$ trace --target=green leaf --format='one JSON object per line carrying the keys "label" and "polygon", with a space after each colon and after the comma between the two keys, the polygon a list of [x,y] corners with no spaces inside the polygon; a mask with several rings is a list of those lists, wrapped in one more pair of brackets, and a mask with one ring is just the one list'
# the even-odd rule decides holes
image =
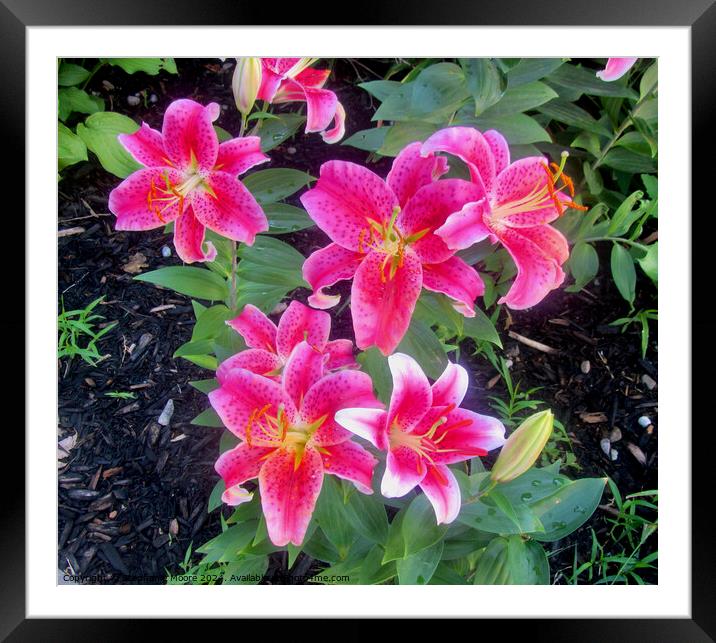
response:
{"label": "green leaf", "polygon": [[526,533],[537,531],[541,528],[539,521],[527,505],[522,503],[516,503],[512,505],[508,515],[490,499],[490,494],[475,502],[464,504],[458,517],[460,523],[481,531],[506,534]]}
{"label": "green leaf", "polygon": [[217,135],[219,142],[225,142],[234,138],[232,134],[226,130],[215,124],[213,125],[214,129]]}
{"label": "green leaf", "polygon": [[358,355],[356,359],[361,366],[361,370],[369,374],[371,377],[376,395],[382,402],[387,403],[390,397],[392,389],[392,379],[386,357],[375,347],[371,347]]}
{"label": "green leaf", "polygon": [[344,508],[346,518],[361,535],[376,543],[385,544],[388,538],[389,525],[384,505],[375,495],[369,495],[354,491],[350,495],[348,504]]}
{"label": "green leaf", "polygon": [[591,281],[597,275],[599,268],[599,258],[597,253],[593,246],[588,243],[579,241],[574,247],[570,256],[568,264],[571,273],[575,280],[575,283],[566,289],[570,292],[578,292]]}
{"label": "green leaf", "polygon": [[549,75],[565,63],[561,58],[524,58],[507,72],[508,88],[512,88],[539,80]]}
{"label": "green leaf", "polygon": [[170,266],[136,276],[135,280],[147,282],[170,289],[193,298],[197,298],[212,301],[221,301],[228,297],[228,287],[226,281],[208,269],[186,266]]}
{"label": "green leaf", "polygon": [[390,127],[382,145],[377,152],[384,156],[397,156],[400,151],[409,144],[417,141],[423,142],[438,129],[438,126],[427,122],[419,121],[408,121],[404,122],[399,122]]}
{"label": "green leaf", "polygon": [[386,80],[378,80],[361,83],[357,85],[376,98],[380,101],[383,102],[393,93],[398,89],[403,86],[401,82]]}
{"label": "green leaf", "polygon": [[381,546],[376,544],[367,554],[360,570],[358,582],[362,585],[378,584],[386,582],[397,575],[396,565],[394,561],[383,565],[382,560],[385,552]]}
{"label": "green leaf", "polygon": [[341,143],[343,145],[348,145],[366,151],[375,152],[383,146],[387,134],[393,128],[390,126],[383,126],[381,127],[374,127],[357,132]]}
{"label": "green leaf", "polygon": [[443,541],[438,541],[433,545],[404,558],[396,561],[396,566],[399,584],[404,585],[424,585],[428,584],[434,573],[440,561],[442,554],[444,545]]}
{"label": "green leaf", "polygon": [[655,172],[657,169],[657,164],[651,156],[636,153],[630,150],[623,148],[612,148],[604,157],[603,164],[617,170],[629,173],[644,173]]}
{"label": "green leaf", "polygon": [[109,58],[101,60],[114,66],[118,66],[124,70],[127,74],[133,74],[139,71],[143,72],[149,75],[158,75],[160,71],[164,70],[173,74],[178,74],[177,69],[173,58]]}
{"label": "green leaf", "polygon": [[90,73],[87,69],[79,65],[63,61],[60,66],[58,72],[58,85],[67,87],[77,85],[85,81],[89,77]]}
{"label": "green leaf", "polygon": [[278,114],[276,119],[271,119],[263,122],[262,126],[258,133],[261,140],[261,151],[266,152],[276,147],[295,134],[298,129],[305,120],[305,117],[297,114]]}
{"label": "green leaf", "polygon": [[441,562],[437,567],[431,579],[429,584],[434,585],[463,585],[467,584],[464,578],[454,569],[447,563]]}
{"label": "green leaf", "polygon": [[216,428],[223,428],[224,426],[216,411],[210,406],[189,422],[194,425]]}
{"label": "green leaf", "polygon": [[647,174],[642,174],[641,177],[645,187],[648,195],[650,199],[658,199],[658,181],[657,177]]}
{"label": "green leaf", "polygon": [[397,352],[406,353],[414,358],[428,377],[438,379],[447,366],[448,360],[441,343],[428,324],[414,317],[411,321],[407,332],[397,348]]}
{"label": "green leaf", "polygon": [[505,137],[510,145],[520,145],[541,142],[551,142],[550,136],[542,126],[533,118],[524,114],[514,114],[507,116],[482,116],[463,123],[468,125],[472,125],[482,130],[496,129]]}
{"label": "green leaf", "polygon": [[634,301],[635,295],[636,273],[632,256],[624,247],[617,243],[614,243],[611,254],[611,269],[613,278],[618,290],[624,299],[631,305]]}
{"label": "green leaf", "polygon": [[502,348],[501,340],[497,331],[493,323],[490,319],[477,305],[474,309],[475,316],[471,318],[465,318],[463,325],[463,334],[471,338],[476,341],[488,341]]}
{"label": "green leaf", "polygon": [[498,102],[488,109],[482,114],[485,118],[508,116],[515,113],[520,113],[540,106],[557,97],[556,92],[546,84],[539,81],[535,81],[530,83],[509,88]]}
{"label": "green leaf", "polygon": [[605,82],[596,77],[595,71],[570,64],[564,64],[549,75],[549,82],[584,94],[599,96],[622,97],[632,99],[638,99],[636,92],[625,85],[615,82]]}
{"label": "green leaf", "polygon": [[222,584],[227,585],[251,585],[258,584],[265,574],[268,568],[268,558],[266,555],[260,556],[248,555],[250,556],[242,556],[240,561],[228,565],[224,570],[222,580]]}
{"label": "green leaf", "polygon": [[293,232],[311,227],[315,225],[304,209],[284,203],[271,203],[263,206],[264,211],[269,221],[269,231],[264,234],[284,234]]}
{"label": "green leaf", "polygon": [[243,522],[229,528],[197,549],[198,553],[206,554],[203,563],[218,562],[233,562],[243,549],[250,544],[254,536],[258,522],[254,520]]}
{"label": "green leaf", "polygon": [[336,549],[341,559],[346,558],[352,544],[356,539],[356,535],[350,523],[345,518],[345,507],[340,482],[333,476],[324,476],[322,488],[316,506],[314,515],[321,529]]}
{"label": "green leaf", "polygon": [[209,497],[208,503],[207,512],[210,513],[222,505],[222,501],[221,497],[225,490],[225,484],[223,479],[220,479],[215,485]]}
{"label": "green leaf", "polygon": [[441,540],[447,531],[448,525],[437,525],[435,519],[435,513],[425,494],[421,494],[415,497],[405,511],[401,527],[405,552],[401,558],[410,556],[427,548]]}
{"label": "green leaf", "polygon": [[539,107],[537,111],[559,122],[600,135],[609,137],[610,133],[606,127],[597,121],[585,110],[572,103],[559,99],[553,99],[553,100]]}
{"label": "green leaf", "polygon": [[658,59],[643,73],[640,83],[640,100],[642,100],[649,95],[650,92],[656,87],[658,80]]}
{"label": "green leaf", "polygon": [[242,182],[258,201],[263,204],[275,203],[293,194],[302,188],[309,185],[315,179],[304,172],[288,168],[278,168],[257,171],[245,177]]}
{"label": "green leaf", "polygon": [[76,112],[87,114],[93,114],[104,110],[104,101],[100,98],[89,95],[87,92],[76,87],[66,87],[58,90],[58,116],[60,120],[65,121],[71,113]]}
{"label": "green leaf", "polygon": [[633,211],[635,204],[643,197],[643,193],[637,190],[629,195],[619,206],[612,217],[607,232],[607,236],[617,236],[626,233],[631,226],[634,220]]}
{"label": "green leaf", "polygon": [[139,126],[130,118],[114,112],[99,112],[89,116],[85,122],[77,125],[77,133],[83,140],[89,149],[96,154],[104,169],[120,178],[124,178],[141,167],[119,143],[117,136],[122,133],[131,134],[138,130]]}
{"label": "green leaf", "polygon": [[484,58],[467,58],[459,61],[464,73],[467,88],[475,102],[475,117],[499,102],[506,90],[506,78],[492,60]]}
{"label": "green leaf", "polygon": [[212,391],[217,389],[219,385],[216,378],[208,378],[208,379],[189,381],[189,385],[202,393],[207,394]]}
{"label": "green leaf", "polygon": [[474,580],[474,584],[499,585],[549,584],[549,566],[545,552],[541,545],[532,541],[524,541],[519,535],[508,537],[497,537],[491,541],[477,563]]}
{"label": "green leaf", "polygon": [[58,171],[76,163],[87,160],[87,148],[83,141],[66,126],[58,122]]}
{"label": "green leaf", "polygon": [[579,133],[575,139],[571,142],[571,147],[576,148],[580,148],[590,152],[593,156],[598,157],[601,150],[601,146],[599,138],[595,133],[583,131]]}
{"label": "green leaf", "polygon": [[583,171],[590,193],[595,196],[599,195],[602,191],[604,187],[601,175],[598,169],[594,170],[589,162],[583,162]]}
{"label": "green leaf", "polygon": [[658,283],[658,241],[650,245],[645,255],[637,260],[646,275],[656,284]]}
{"label": "green leaf", "polygon": [[583,478],[563,485],[559,491],[532,505],[532,509],[543,524],[545,532],[531,534],[534,539],[543,542],[551,542],[561,539],[573,532],[586,522],[596,509],[602,496],[606,478]]}

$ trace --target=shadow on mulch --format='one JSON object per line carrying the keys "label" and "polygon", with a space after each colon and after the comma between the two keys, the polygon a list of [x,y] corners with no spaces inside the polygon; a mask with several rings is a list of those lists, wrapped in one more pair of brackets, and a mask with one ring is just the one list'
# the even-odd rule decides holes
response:
{"label": "shadow on mulch", "polygon": [[[171,355],[190,338],[193,316],[189,298],[136,281],[123,267],[137,259],[143,272],[178,263],[169,237],[158,230],[142,233],[115,232],[113,216],[107,214],[107,194],[119,182],[93,161],[69,169],[59,186],[59,229],[82,227],[82,233],[58,238],[59,290],[67,309],[81,308],[101,295],[104,300],[97,310],[109,322],[120,322],[99,343],[100,352],[108,357],[94,367],[77,360],[58,364],[60,437],[77,434],[76,444],[59,466],[58,569],[100,583],[163,583],[167,570],[176,573],[190,543],[196,548],[220,532],[219,511],[207,514],[207,499],[218,478],[212,467],[217,456],[220,430],[190,425],[190,420],[207,407],[206,397],[189,386],[188,381],[207,377],[205,370]],[[621,332],[607,324],[627,311],[609,276],[602,275],[579,295],[556,291],[532,311],[504,313],[499,321],[506,353],[512,360],[512,377],[523,389],[542,387],[534,396],[544,401],[567,428],[580,471],[566,470],[570,476],[611,476],[623,495],[657,486],[657,435],[640,427],[638,417],[648,415],[656,426],[657,392],[645,385],[643,375],[657,379],[657,361],[641,359],[639,334],[635,331]],[[113,109],[160,128],[163,111],[173,99],[188,96],[204,102],[215,100],[225,107],[217,124],[234,133],[239,129],[230,89],[231,68],[215,61],[183,61],[179,77],[128,76],[110,67],[96,75],[89,88],[100,92]],[[367,154],[351,147],[325,145],[316,134],[296,139],[271,151],[272,167],[300,167],[317,177],[321,163],[334,158],[364,162]],[[365,81],[374,78],[366,67],[338,61],[334,70],[336,90],[348,113],[347,134],[369,127],[370,97],[354,85],[357,71]],[[466,407],[493,414],[487,395],[505,396],[504,388],[487,360],[470,356],[470,341],[464,344],[461,362],[472,372]],[[571,565],[575,544],[585,556],[591,543],[590,526],[601,536],[608,530],[606,503],[577,533],[553,545],[552,574]],[[320,230],[314,229],[283,236],[306,256],[328,240]],[[622,432],[615,461],[604,454],[599,442],[617,428]],[[347,308],[333,320],[333,336],[353,336]],[[558,350],[548,355],[509,337],[508,330]],[[286,582],[285,556],[275,555],[267,575]],[[126,98],[142,91],[158,100],[130,108]],[[170,399],[175,410],[168,427],[156,422]],[[314,566],[302,556],[293,572],[299,576]],[[646,455],[646,465],[638,463],[627,444],[635,445]],[[386,158],[372,168],[384,176],[391,162]],[[117,391],[135,393],[133,400],[106,396]],[[647,356],[655,358],[657,337],[653,331]],[[642,283],[636,292],[651,293],[650,284]],[[170,259],[161,255],[165,245],[173,250]],[[382,62],[365,61],[382,73]],[[645,295],[644,307],[653,307],[650,296]]]}

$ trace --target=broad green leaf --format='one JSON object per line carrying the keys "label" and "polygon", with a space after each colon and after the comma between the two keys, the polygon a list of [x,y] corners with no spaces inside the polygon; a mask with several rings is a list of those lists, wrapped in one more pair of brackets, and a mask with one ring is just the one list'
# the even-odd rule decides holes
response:
{"label": "broad green leaf", "polygon": [[569,88],[589,95],[599,96],[622,97],[632,99],[638,99],[636,92],[625,85],[618,82],[606,82],[598,78],[594,70],[581,67],[571,64],[564,64],[549,75],[549,81],[554,84]]}
{"label": "broad green leaf", "polygon": [[258,584],[265,574],[268,568],[268,558],[266,555],[260,556],[247,555],[242,557],[239,561],[228,565],[223,571],[222,584],[229,585],[249,585]]}
{"label": "broad green leaf", "polygon": [[492,540],[477,563],[474,584],[497,585],[505,584],[516,585],[526,585],[549,584],[549,566],[545,551],[541,545],[533,541],[526,541],[517,535],[506,537],[499,537]]}
{"label": "broad green leaf", "polygon": [[194,425],[217,428],[221,428],[224,426],[216,411],[211,407],[209,407],[189,422]]}
{"label": "broad green leaf", "polygon": [[463,585],[467,584],[466,580],[454,569],[447,563],[441,562],[437,567],[429,583],[431,585]]}
{"label": "broad green leaf", "polygon": [[642,174],[641,177],[645,187],[648,195],[650,199],[658,199],[658,181],[657,177],[652,175],[646,174]]}
{"label": "broad green leaf", "polygon": [[104,110],[104,101],[100,98],[89,95],[87,92],[76,87],[66,87],[58,90],[58,116],[61,121],[65,121],[71,113],[76,112],[87,114],[93,114]]}
{"label": "broad green leaf", "polygon": [[371,377],[376,395],[383,403],[387,403],[390,397],[392,390],[392,379],[386,357],[375,347],[371,347],[358,355],[356,359],[361,366],[361,370],[369,374]]}
{"label": "broad green leaf", "polygon": [[381,127],[374,127],[357,132],[342,142],[341,145],[348,145],[363,150],[371,152],[375,152],[383,146],[386,136],[393,126],[383,126]]}
{"label": "broad green leaf", "polygon": [[133,277],[134,279],[147,282],[170,289],[190,297],[214,301],[220,301],[228,298],[228,287],[226,281],[214,273],[206,269],[188,266],[169,266]]}
{"label": "broad green leaf", "polygon": [[572,103],[559,99],[555,99],[537,108],[539,112],[559,122],[603,136],[609,136],[610,132],[607,128],[596,120],[585,110]]}
{"label": "broad green leaf", "polygon": [[206,563],[213,562],[233,562],[246,546],[250,544],[254,536],[258,522],[254,520],[240,523],[229,528],[197,549],[197,553],[202,553],[206,555],[202,562]]}
{"label": "broad green leaf", "polygon": [[471,338],[476,341],[488,341],[502,348],[501,340],[497,331],[493,323],[487,315],[477,306],[474,308],[475,316],[471,318],[465,318],[463,325],[463,334]]}
{"label": "broad green leaf", "polygon": [[284,234],[308,228],[315,225],[304,209],[284,203],[272,203],[262,206],[269,222],[269,230],[266,234]]}
{"label": "broad green leaf", "polygon": [[324,476],[323,484],[315,509],[314,515],[321,529],[338,552],[342,560],[346,558],[352,544],[357,537],[349,521],[345,520],[345,507],[339,481],[333,476]]}
{"label": "broad green leaf", "polygon": [[263,122],[258,134],[261,140],[261,151],[266,152],[276,147],[295,134],[305,120],[304,116],[288,113],[290,114],[278,114],[276,119],[271,119]]}
{"label": "broad green leaf", "polygon": [[589,162],[583,162],[583,171],[590,193],[594,196],[598,196],[602,191],[604,187],[601,175],[598,169],[593,169]]}
{"label": "broad green leaf", "polygon": [[217,389],[219,385],[216,378],[209,378],[207,379],[197,380],[193,381],[189,381],[189,385],[202,393],[207,394],[212,391]]}
{"label": "broad green leaf", "polygon": [[547,497],[530,506],[544,526],[544,532],[531,534],[534,539],[543,542],[551,542],[561,539],[573,532],[586,522],[596,509],[602,496],[606,478],[583,478],[564,485],[558,492]]}
{"label": "broad green leaf", "polygon": [[139,126],[129,117],[113,112],[99,112],[89,116],[84,122],[77,125],[77,134],[82,138],[89,149],[96,154],[104,169],[120,178],[124,178],[141,167],[119,143],[117,136],[122,133],[131,134],[138,130]]}
{"label": "broad green leaf", "polygon": [[650,92],[656,87],[658,80],[658,59],[644,72],[640,81],[640,100],[642,100],[649,95]]}
{"label": "broad green leaf", "polygon": [[629,195],[621,204],[612,216],[611,221],[607,230],[607,236],[618,236],[627,232],[633,222],[634,217],[630,216],[637,202],[643,197],[643,193],[637,190]]}
{"label": "broad green leaf", "polygon": [[570,256],[568,264],[571,273],[575,280],[575,283],[566,289],[570,292],[578,292],[592,280],[597,275],[599,268],[599,258],[597,253],[593,246],[588,243],[579,241],[574,247]]}
{"label": "broad green leaf", "polygon": [[505,137],[510,145],[521,145],[542,142],[552,142],[550,136],[542,126],[533,118],[524,114],[519,113],[506,116],[484,116],[463,122],[467,125],[472,125],[483,131],[496,128]]}
{"label": "broad green leaf", "polygon": [[464,73],[467,88],[475,101],[475,117],[499,102],[506,90],[506,78],[493,61],[485,58],[468,58],[459,60]]}
{"label": "broad green leaf", "polygon": [[397,352],[406,353],[414,358],[428,377],[437,380],[447,366],[448,360],[441,343],[429,325],[414,317],[404,337],[397,348]]}
{"label": "broad green leaf", "polygon": [[624,172],[631,173],[648,173],[657,171],[657,164],[651,156],[636,153],[630,150],[623,148],[612,148],[604,157],[603,164],[614,169]]}
{"label": "broad green leaf", "polygon": [[225,484],[223,479],[220,479],[215,485],[209,497],[208,503],[207,512],[210,513],[222,505],[222,501],[221,497],[225,490]]}
{"label": "broad green leaf", "polygon": [[512,114],[523,112],[540,106],[557,97],[556,92],[546,84],[539,81],[533,82],[509,88],[498,102],[485,111],[482,115],[487,118],[494,117],[508,116]]}
{"label": "broad green leaf", "polygon": [[76,64],[63,61],[60,66],[58,72],[58,85],[68,87],[78,85],[83,82],[89,77],[90,73],[88,70],[81,66]]}
{"label": "broad green leaf", "polygon": [[548,468],[532,468],[510,482],[498,484],[496,488],[515,505],[522,503],[529,505],[533,504],[561,490],[564,485],[571,482],[568,478]]}
{"label": "broad green leaf", "polygon": [[549,75],[565,63],[561,58],[524,58],[507,71],[508,88],[512,88],[539,80]]}
{"label": "broad green leaf", "polygon": [[458,517],[460,523],[485,532],[506,534],[527,533],[539,530],[541,526],[533,513],[526,504],[518,503],[513,504],[509,515],[495,505],[488,495],[475,502],[468,504],[464,504]]}
{"label": "broad green leaf", "polygon": [[645,255],[637,260],[644,272],[655,284],[658,283],[658,241],[650,245]]}
{"label": "broad green leaf", "polygon": [[618,243],[614,243],[612,248],[611,257],[611,270],[614,281],[617,288],[624,299],[631,304],[633,304],[635,296],[636,272],[634,266],[634,261],[630,253],[622,246]]}
{"label": "broad green leaf", "polygon": [[435,513],[425,494],[421,494],[415,497],[405,511],[401,529],[405,548],[403,557],[408,557],[427,548],[441,540],[448,529],[448,525],[437,525],[435,519]]}
{"label": "broad green leaf", "polygon": [[275,168],[255,172],[245,177],[242,181],[245,186],[261,204],[275,203],[293,194],[302,188],[307,186],[315,179],[304,172],[288,168]]}
{"label": "broad green leaf", "polygon": [[108,58],[103,60],[111,65],[121,67],[127,74],[133,74],[139,71],[143,72],[149,75],[156,75],[163,70],[173,74],[178,73],[173,58]]}
{"label": "broad green leaf", "polygon": [[407,509],[401,509],[393,518],[389,526],[389,531],[382,563],[385,564],[391,561],[404,558],[406,554],[405,542],[402,527],[406,515]]}
{"label": "broad green leaf", "polygon": [[219,142],[225,142],[234,138],[232,134],[226,130],[215,124],[213,125],[214,129],[217,135]]}
{"label": "broad green leaf", "polygon": [[376,544],[367,554],[360,570],[358,582],[362,585],[367,585],[384,583],[397,575],[396,563],[393,561],[384,565],[381,563],[385,552],[381,546]]}
{"label": "broad green leaf", "polygon": [[598,136],[592,132],[583,131],[579,133],[575,139],[571,142],[571,147],[576,148],[580,148],[590,152],[593,156],[598,157],[601,150],[601,144]]}
{"label": "broad green leaf", "polygon": [[438,129],[438,126],[422,121],[407,121],[405,122],[399,122],[390,127],[382,145],[378,150],[378,153],[384,156],[397,156],[399,152],[411,143],[418,141],[423,142]]}
{"label": "broad green leaf", "polygon": [[403,86],[401,82],[386,80],[378,80],[374,81],[370,81],[358,84],[358,86],[365,90],[380,101],[383,102],[393,93],[398,89]]}
{"label": "broad green leaf", "polygon": [[63,124],[58,122],[58,149],[57,153],[58,163],[58,171],[76,163],[87,160],[87,149],[85,143],[75,134]]}
{"label": "broad green leaf", "polygon": [[375,494],[371,495],[364,494],[354,490],[350,496],[348,503],[344,508],[346,518],[361,535],[376,543],[385,544],[388,537],[389,525],[384,505]]}
{"label": "broad green leaf", "polygon": [[398,578],[401,585],[423,585],[428,584],[440,561],[442,554],[444,545],[443,541],[439,541],[434,544],[402,559],[396,561],[396,566]]}
{"label": "broad green leaf", "polygon": [[323,561],[332,564],[336,564],[340,562],[341,558],[334,546],[328,539],[322,529],[318,528],[313,533],[310,538],[304,538],[303,550],[308,555],[315,559]]}

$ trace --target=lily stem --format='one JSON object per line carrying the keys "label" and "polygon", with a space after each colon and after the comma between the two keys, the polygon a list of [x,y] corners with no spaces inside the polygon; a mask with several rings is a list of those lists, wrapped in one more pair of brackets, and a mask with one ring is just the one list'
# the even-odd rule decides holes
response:
{"label": "lily stem", "polygon": [[232,260],[230,280],[230,311],[235,311],[237,301],[237,267],[238,263],[237,258],[237,242],[233,240],[231,241],[232,255]]}

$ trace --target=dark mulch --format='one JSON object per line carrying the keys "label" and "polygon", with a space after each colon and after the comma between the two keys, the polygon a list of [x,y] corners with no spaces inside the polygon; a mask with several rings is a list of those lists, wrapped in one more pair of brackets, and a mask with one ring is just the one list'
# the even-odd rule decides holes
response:
{"label": "dark mulch", "polygon": [[[84,232],[58,239],[59,289],[67,309],[80,308],[99,296],[106,298],[98,308],[107,322],[120,322],[99,342],[100,352],[109,356],[94,368],[76,359],[59,363],[59,436],[77,434],[77,443],[59,469],[58,568],[102,583],[163,582],[167,569],[175,573],[191,542],[196,549],[220,531],[219,512],[206,513],[208,497],[218,477],[212,468],[218,452],[219,431],[189,424],[207,406],[206,397],[189,386],[188,381],[206,378],[206,371],[172,355],[190,337],[193,318],[189,298],[136,281],[122,268],[139,253],[145,257],[142,272],[178,263],[170,239],[159,230],[142,233],[115,232],[107,208],[107,195],[117,181],[93,161],[70,169],[59,186],[59,229],[81,226]],[[656,379],[656,333],[652,335],[647,360],[642,360],[637,330],[622,333],[607,324],[627,311],[609,276],[601,276],[580,294],[553,293],[533,311],[504,313],[499,322],[507,353],[513,361],[512,377],[524,389],[541,386],[535,397],[545,401],[567,427],[580,470],[569,475],[612,477],[623,494],[657,487],[657,432],[642,430],[636,419],[647,414],[656,426],[657,392],[643,385],[644,373]],[[179,61],[180,77],[129,76],[110,68],[98,73],[90,84],[115,110],[159,128],[164,109],[172,99],[188,96],[204,102],[214,100],[226,107],[217,123],[234,134],[239,128],[230,90],[231,70],[217,61]],[[367,154],[350,147],[324,145],[317,134],[287,142],[271,152],[272,167],[299,167],[317,176],[321,163],[334,158],[364,162]],[[357,72],[364,81],[375,77],[365,67],[338,61],[333,86],[348,111],[347,134],[369,126],[370,96],[353,85]],[[487,396],[506,394],[488,361],[465,352],[461,360],[473,374],[467,406],[490,413]],[[604,535],[606,510],[600,508],[584,527],[554,548],[553,571],[570,566],[575,543],[583,556],[588,550],[591,528]],[[324,245],[327,237],[315,229],[283,237],[305,255]],[[614,462],[601,451],[600,440],[618,427],[624,437],[614,444],[619,456]],[[508,330],[559,350],[547,355],[508,337]],[[273,556],[268,577],[286,582],[285,556]],[[345,309],[334,321],[334,336],[351,336],[349,312]],[[169,399],[175,406],[169,427],[156,422]],[[130,107],[126,97],[145,90],[148,103]],[[646,456],[646,465],[640,465],[626,444],[637,445]],[[105,395],[115,391],[132,391],[136,399],[117,399]],[[300,559],[293,574],[305,574],[311,563]],[[386,158],[374,167],[383,176],[390,163]],[[382,74],[385,66],[374,61],[369,65]],[[171,258],[162,257],[163,246],[172,248]],[[639,291],[651,293],[650,285],[642,282]],[[582,373],[582,363],[589,361],[589,373]]]}

